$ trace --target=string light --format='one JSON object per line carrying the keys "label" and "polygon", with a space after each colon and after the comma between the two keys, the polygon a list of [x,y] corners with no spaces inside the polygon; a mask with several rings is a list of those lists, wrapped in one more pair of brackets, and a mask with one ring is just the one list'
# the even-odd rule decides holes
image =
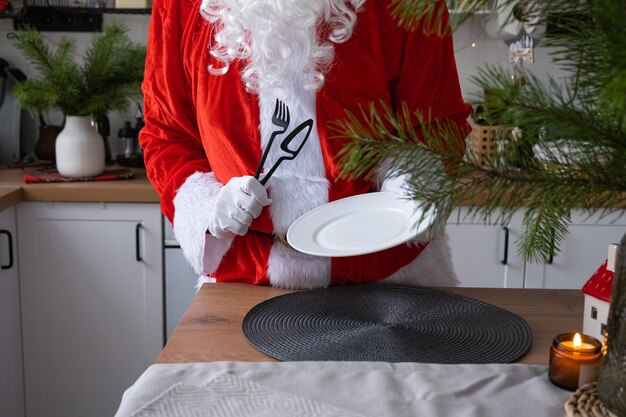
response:
{"label": "string light", "polygon": [[476,42],[472,42],[471,45],[472,48],[476,48],[477,45]]}

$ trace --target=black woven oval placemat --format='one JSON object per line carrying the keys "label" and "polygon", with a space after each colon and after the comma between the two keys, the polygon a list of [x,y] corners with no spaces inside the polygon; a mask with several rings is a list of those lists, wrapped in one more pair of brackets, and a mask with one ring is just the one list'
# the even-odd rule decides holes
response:
{"label": "black woven oval placemat", "polygon": [[514,362],[529,350],[531,342],[531,331],[525,320],[501,308],[467,297],[435,289],[384,285],[356,285],[292,293],[270,299],[255,306],[244,318],[242,329],[249,342],[259,350],[274,358],[284,361],[371,361],[441,363],[505,363]]}

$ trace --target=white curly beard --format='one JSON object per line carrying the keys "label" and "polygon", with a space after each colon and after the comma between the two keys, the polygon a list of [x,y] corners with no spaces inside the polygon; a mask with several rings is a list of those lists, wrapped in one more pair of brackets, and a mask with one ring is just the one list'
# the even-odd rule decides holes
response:
{"label": "white curly beard", "polygon": [[[210,48],[210,54],[220,62],[221,66],[210,66],[209,71],[215,75],[221,75],[227,72],[231,63],[236,59],[245,60],[247,63],[241,75],[247,89],[252,92],[257,92],[262,88],[272,87],[280,83],[288,72],[301,74],[301,83],[306,89],[315,90],[323,85],[325,71],[332,62],[334,49],[332,43],[340,43],[349,40],[356,21],[356,13],[366,0],[203,0],[200,9],[202,16],[215,25],[215,31]],[[322,22],[328,25],[328,39],[321,39],[317,27]]]}

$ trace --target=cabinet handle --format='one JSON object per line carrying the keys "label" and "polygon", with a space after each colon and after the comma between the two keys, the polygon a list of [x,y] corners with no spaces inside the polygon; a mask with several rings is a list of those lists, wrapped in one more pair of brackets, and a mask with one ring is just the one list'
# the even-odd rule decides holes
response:
{"label": "cabinet handle", "polygon": [[11,232],[7,230],[0,230],[0,234],[4,234],[7,236],[9,245],[9,261],[8,265],[3,265],[2,264],[1,269],[10,269],[12,268],[14,263],[13,246],[13,240]]}
{"label": "cabinet handle", "polygon": [[554,239],[555,241],[554,233],[554,231],[551,236],[550,254],[548,259],[546,262],[546,264],[551,265],[553,264],[554,258],[554,250],[555,244]]}
{"label": "cabinet handle", "polygon": [[507,265],[508,261],[508,257],[509,239],[509,229],[506,225],[501,228],[503,229],[505,233],[504,246],[504,250],[503,259],[501,260],[501,264],[506,265]]}
{"label": "cabinet handle", "polygon": [[140,236],[142,227],[143,227],[141,223],[137,223],[135,232],[136,244],[136,261],[138,262],[142,262],[143,260],[142,256],[141,255],[141,247]]}

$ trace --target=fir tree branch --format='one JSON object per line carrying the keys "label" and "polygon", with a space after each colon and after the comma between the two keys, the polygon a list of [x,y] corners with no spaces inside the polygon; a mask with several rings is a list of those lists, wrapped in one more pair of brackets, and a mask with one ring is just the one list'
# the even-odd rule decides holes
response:
{"label": "fir tree branch", "polygon": [[16,85],[13,90],[14,97],[21,107],[25,108],[30,111],[37,113],[44,111],[50,108],[50,103],[58,100],[57,90],[51,87],[49,83],[47,82],[36,80],[27,80]]}
{"label": "fir tree branch", "polygon": [[110,110],[124,111],[129,106],[129,99],[140,96],[145,58],[145,47],[134,44],[127,38],[127,30],[122,23],[114,22],[105,26],[102,33],[94,37],[84,58],[84,64],[80,66],[74,61],[75,41],[65,38],[59,42],[54,52],[48,47],[39,33],[32,29],[25,31],[18,39],[16,45],[34,64],[40,74],[40,83],[20,90],[18,104],[39,111],[51,108],[57,108],[67,115],[85,116],[92,114],[102,114]]}
{"label": "fir tree branch", "polygon": [[[495,154],[493,162],[501,159],[500,164],[492,164],[487,167],[480,166],[471,153],[464,157],[458,139],[458,129],[451,125],[434,121],[428,116],[407,113],[405,107],[398,115],[383,105],[370,104],[368,113],[362,107],[359,116],[346,111],[346,119],[332,122],[330,127],[337,132],[336,138],[350,140],[340,154],[340,164],[343,176],[377,179],[380,174],[377,169],[386,161],[391,160],[382,177],[411,174],[410,195],[424,207],[437,207],[443,222],[453,207],[472,201],[477,193],[489,197],[471,208],[470,214],[506,224],[514,212],[522,208],[526,211],[525,230],[522,234],[520,252],[527,259],[544,259],[558,252],[567,228],[570,210],[574,208],[590,209],[621,203],[621,195],[614,192],[621,187],[608,176],[595,173],[598,163],[592,160],[588,162],[593,169],[585,170],[584,160],[577,169],[551,164],[544,166],[535,161],[532,155],[527,155],[526,169],[519,169],[506,149]],[[424,187],[425,181],[422,174],[430,172],[428,168],[441,161],[447,161],[452,175],[444,180],[432,175],[427,175],[428,187]],[[412,125],[414,120],[419,120],[419,126]]]}

